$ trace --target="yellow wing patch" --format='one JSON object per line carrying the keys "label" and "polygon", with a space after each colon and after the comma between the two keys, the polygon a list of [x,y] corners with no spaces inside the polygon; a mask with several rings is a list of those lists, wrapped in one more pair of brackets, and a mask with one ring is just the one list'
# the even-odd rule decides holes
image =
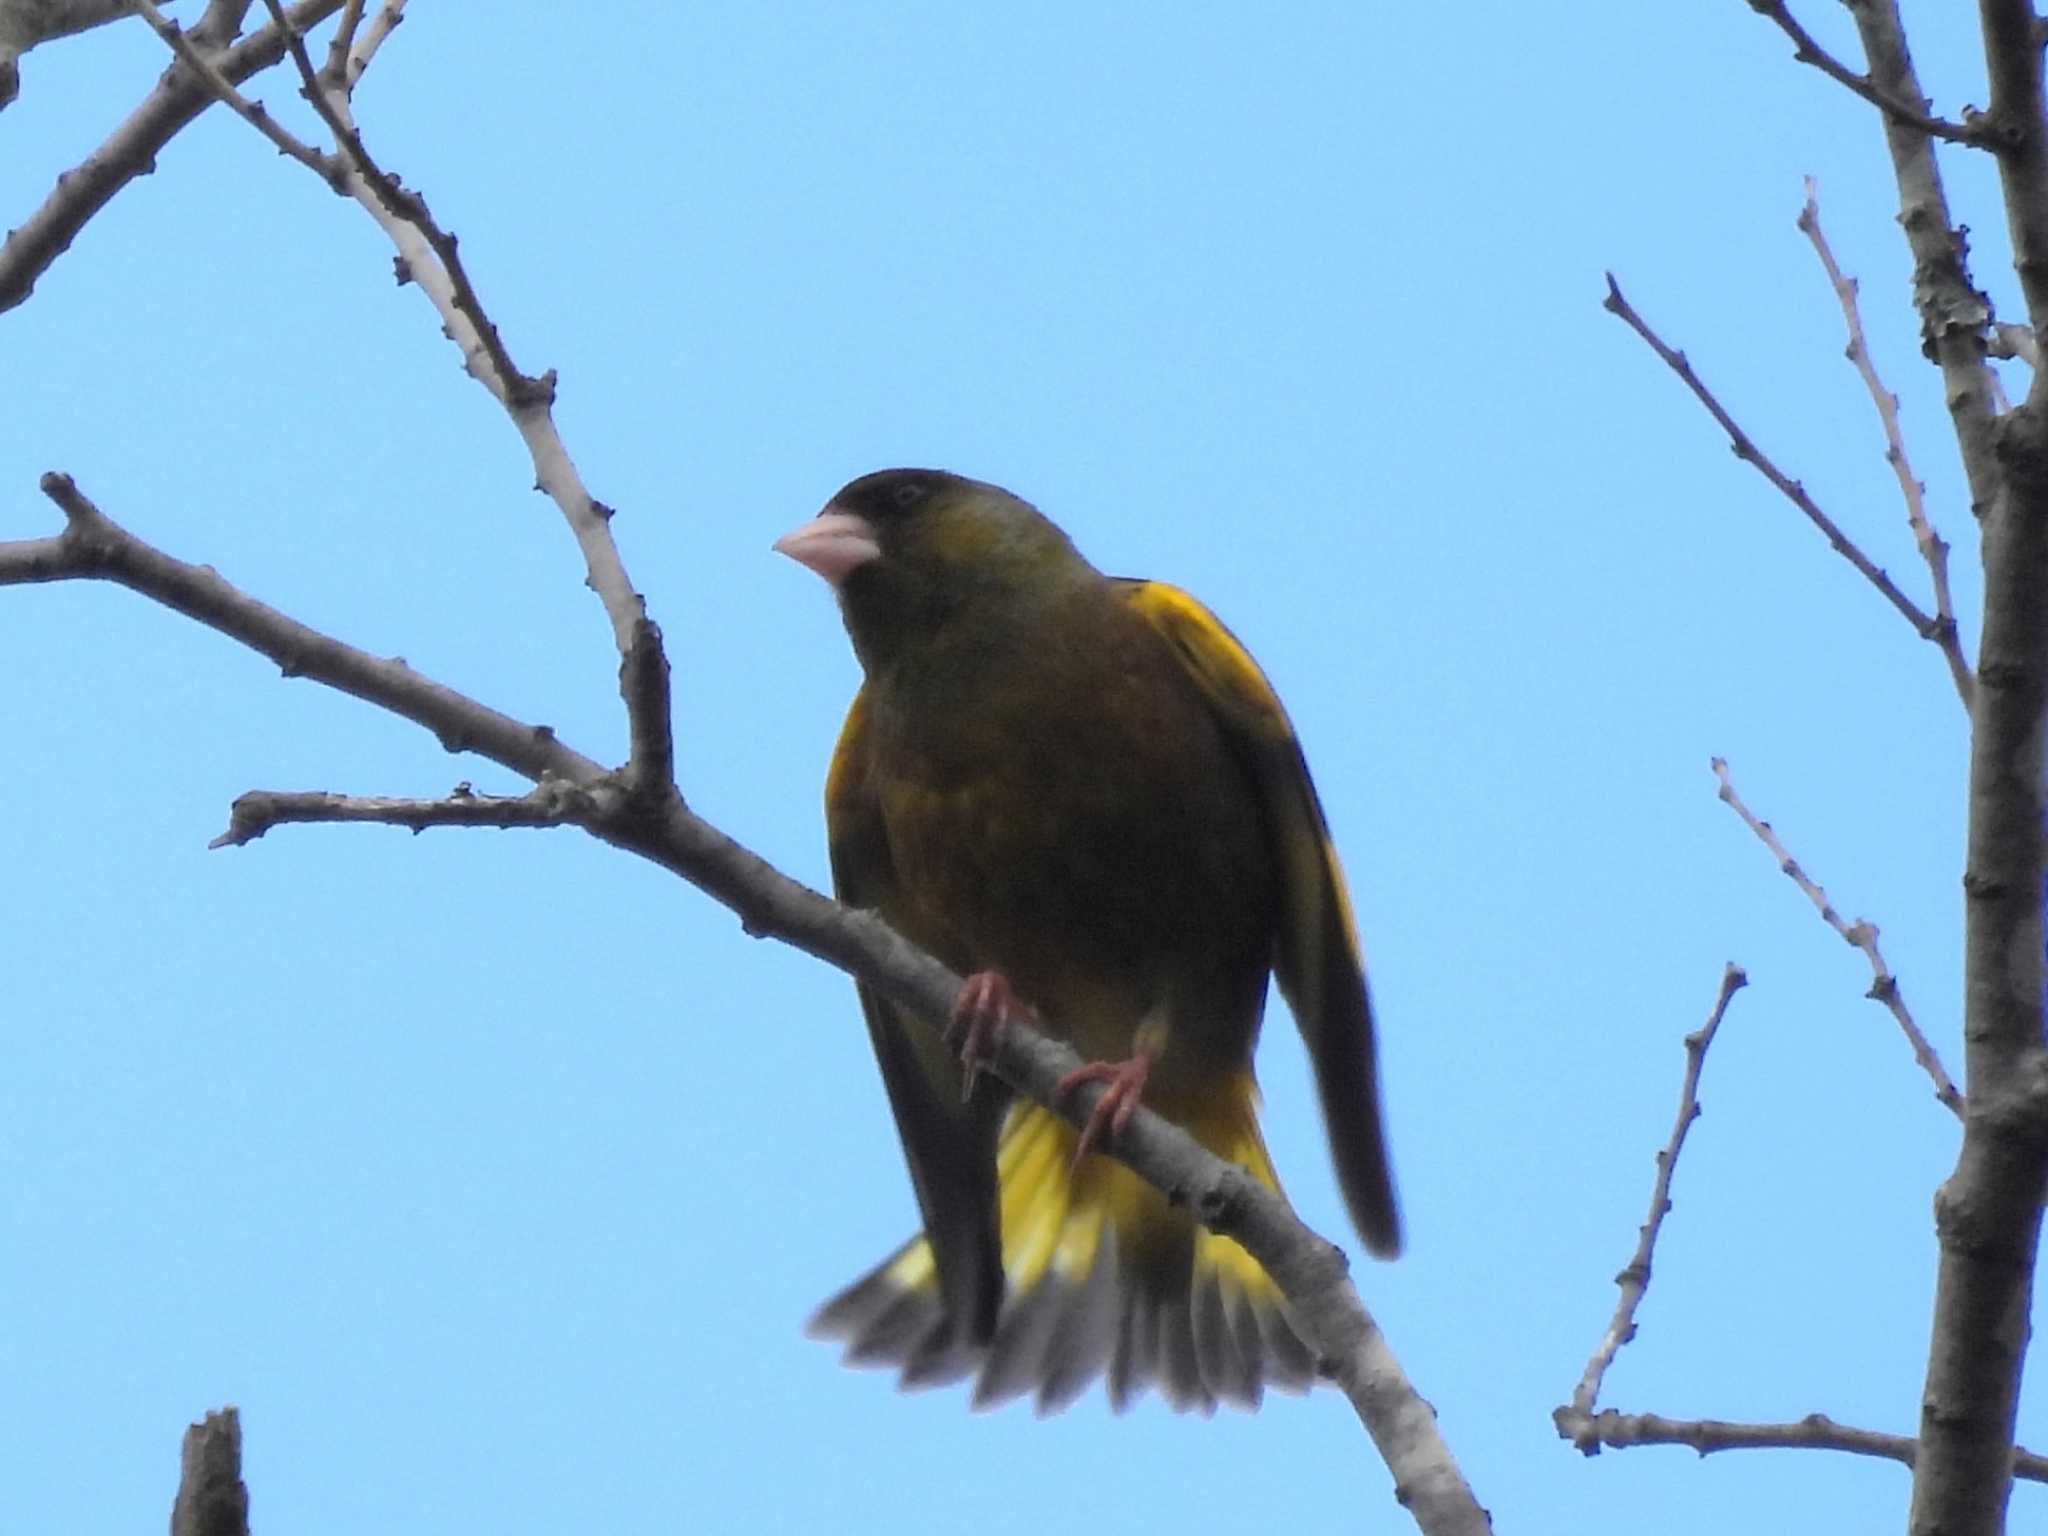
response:
{"label": "yellow wing patch", "polygon": [[[1290,979],[1305,987],[1317,986],[1323,971],[1321,951],[1327,930],[1320,903],[1331,902],[1353,966],[1362,969],[1356,926],[1346,883],[1300,745],[1276,692],[1244,646],[1208,608],[1182,589],[1160,582],[1124,578],[1119,583],[1130,603],[1167,641],[1222,718],[1259,750],[1259,781],[1273,815],[1273,826],[1285,863],[1288,894]],[[1319,998],[1308,1002],[1309,1012],[1318,1011]]]}
{"label": "yellow wing patch", "polygon": [[1169,641],[1210,700],[1237,728],[1250,730],[1271,742],[1293,742],[1293,730],[1271,685],[1243,645],[1203,604],[1181,589],[1162,582],[1125,580],[1123,587],[1133,606]]}
{"label": "yellow wing patch", "polygon": [[1138,613],[1164,638],[1242,751],[1255,780],[1283,877],[1283,908],[1273,971],[1311,1053],[1341,1187],[1356,1224],[1371,1251],[1390,1258],[1400,1250],[1399,1222],[1381,1123],[1372,1018],[1350,897],[1302,751],[1273,689],[1241,644],[1213,614],[1186,593],[1157,582],[1123,582],[1122,589]]}

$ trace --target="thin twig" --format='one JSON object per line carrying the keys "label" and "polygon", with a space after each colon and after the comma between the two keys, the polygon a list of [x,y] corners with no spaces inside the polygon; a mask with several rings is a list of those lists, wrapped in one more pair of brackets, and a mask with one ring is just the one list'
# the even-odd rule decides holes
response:
{"label": "thin twig", "polygon": [[443,799],[356,796],[322,792],[249,791],[232,802],[229,827],[208,843],[209,849],[243,846],[280,825],[333,823],[380,824],[405,828],[417,834],[431,827],[543,829],[578,825],[578,797],[587,792],[566,780],[547,779],[524,796],[480,796],[463,785]]}
{"label": "thin twig", "polygon": [[342,83],[344,94],[352,95],[368,65],[395,28],[403,21],[405,0],[386,0],[359,43],[350,54]]}
{"label": "thin twig", "polygon": [[1628,324],[1692,392],[1728,436],[1735,456],[1753,466],[1809,519],[1835,549],[1884,596],[1924,639],[1940,643],[1940,622],[1919,607],[1817,505],[1801,483],[1785,475],[1753,442],[1696,374],[1684,353],[1668,346],[1625,300],[1612,273],[1607,273],[1608,294],[1602,306]]}
{"label": "thin twig", "polygon": [[347,58],[363,16],[364,0],[346,0],[330,42],[326,60],[320,72],[322,79],[330,83],[346,81],[347,75]]}
{"label": "thin twig", "polygon": [[449,278],[454,306],[468,323],[490,364],[481,378],[507,405],[552,396],[551,377],[525,375],[513,362],[498,330],[485,311],[459,255],[457,238],[437,224],[423,198],[381,167],[369,153],[347,109],[346,97],[324,86],[306,48],[301,30],[290,26],[279,0],[264,0],[277,26],[284,27],[287,49],[302,79],[302,93],[334,134],[339,150],[387,214],[418,229]]}
{"label": "thin twig", "polygon": [[1630,1260],[1615,1280],[1621,1292],[1615,1310],[1572,1395],[1570,1410],[1581,1417],[1592,1413],[1604,1378],[1619,1349],[1636,1336],[1636,1315],[1651,1281],[1654,1250],[1665,1217],[1671,1209],[1670,1190],[1677,1162],[1691,1126],[1701,1113],[1698,1090],[1705,1058],[1733,996],[1748,980],[1743,969],[1730,961],[1724,969],[1716,999],[1704,1025],[1684,1037],[1686,1060],[1676,1121],[1666,1146],[1656,1154],[1656,1173],[1646,1221],[1640,1228],[1638,1244]]}
{"label": "thin twig", "polygon": [[1949,545],[1935,530],[1924,513],[1924,486],[1916,477],[1909,461],[1900,423],[1898,397],[1886,388],[1877,374],[1861,321],[1857,281],[1842,273],[1820,225],[1816,181],[1805,177],[1805,200],[1796,224],[1813,245],[1843,312],[1848,334],[1846,356],[1856,368],[1878,414],[1886,440],[1885,458],[1898,480],[1910,528],[1930,572],[1935,602],[1936,642],[1947,661],[1956,690],[1967,711],[1974,702],[1974,679],[1960,642],[1948,571]]}
{"label": "thin twig", "polygon": [[1822,887],[1809,876],[1768,823],[1755,816],[1735,791],[1726,760],[1715,756],[1710,764],[1719,783],[1718,798],[1729,805],[1772,854],[1782,871],[1803,892],[1822,918],[1844,941],[1864,954],[1874,977],[1866,996],[1885,1005],[1905,1034],[1917,1063],[1932,1081],[1937,1099],[1960,1119],[1965,1103],[1933,1047],[1914,1021],[1896,979],[1881,954],[1878,926],[1865,919],[1846,921],[1833,906]]}
{"label": "thin twig", "polygon": [[341,162],[297,138],[279,122],[263,103],[244,97],[174,21],[163,14],[151,0],[123,0],[132,13],[144,19],[175,54],[181,63],[203,82],[215,97],[267,137],[281,152],[309,169],[340,191]]}
{"label": "thin twig", "polygon": [[[422,197],[404,186],[374,160],[354,124],[345,87],[322,83],[299,32],[284,22],[279,0],[264,0],[286,35],[286,46],[301,75],[305,95],[332,132],[346,167],[342,187],[379,223],[398,250],[400,280],[416,282],[440,314],[446,334],[459,346],[466,367],[505,407],[533,459],[537,486],[551,497],[568,522],[584,556],[588,583],[604,606],[619,654],[625,655],[647,610],[627,573],[609,527],[612,509],[595,498],[585,485],[553,420],[554,372],[531,376],[517,368],[461,261],[456,237],[436,222]],[[388,5],[378,20],[389,14],[395,26],[398,12]]]}
{"label": "thin twig", "polygon": [[[515,365],[460,260],[457,238],[437,224],[423,199],[382,169],[369,153],[350,116],[346,85],[325,84],[313,65],[300,28],[277,0],[264,0],[273,17],[272,34],[300,71],[304,93],[335,137],[340,158],[322,156],[314,167],[328,183],[349,194],[374,217],[398,249],[401,279],[415,282],[435,305],[447,333],[462,351],[466,368],[505,406],[533,458],[537,486],[550,495],[566,518],[584,555],[588,582],[603,603],[622,657],[630,646],[646,608],[625,569],[608,525],[613,511],[588,491],[553,421],[554,374],[528,376]],[[385,5],[359,52],[365,60],[401,18],[399,6]],[[227,83],[202,73],[198,83],[214,91]]]}
{"label": "thin twig", "polygon": [[[1913,1438],[1846,1426],[1818,1413],[1787,1423],[1748,1423],[1713,1420],[1675,1420],[1652,1414],[1624,1414],[1611,1409],[1581,1418],[1561,1407],[1553,1415],[1560,1434],[1591,1455],[1603,1447],[1619,1449],[1645,1445],[1685,1446],[1703,1455],[1738,1449],[1773,1449],[1830,1450],[1893,1460],[1913,1467],[1919,1447]],[[2048,1458],[2014,1447],[2013,1475],[2036,1482],[2048,1482]]]}
{"label": "thin twig", "polygon": [[[154,170],[158,152],[216,98],[205,82],[183,70],[171,71],[87,159],[58,176],[56,187],[37,210],[0,242],[0,313],[28,298],[38,278],[71,244],[86,224],[129,182]],[[284,33],[273,24],[243,39],[217,60],[219,74],[236,85],[284,57]],[[286,13],[295,29],[314,25],[338,9],[344,0],[301,0]]]}
{"label": "thin twig", "polygon": [[1928,114],[1923,103],[1917,107],[1885,90],[1867,75],[1856,73],[1826,50],[1790,13],[1783,0],[1747,0],[1753,10],[1774,22],[1795,44],[1795,60],[1817,68],[1904,125],[1946,141],[1979,147],[1993,147],[1990,136],[1974,124],[1959,124]]}
{"label": "thin twig", "polygon": [[549,727],[525,723],[486,707],[421,675],[402,660],[371,655],[302,624],[240,591],[211,568],[181,562],[140,540],[102,513],[65,474],[44,475],[41,488],[66,515],[66,529],[53,538],[0,543],[0,586],[70,579],[100,579],[123,585],[234,638],[276,662],[287,677],[305,677],[378,705],[434,731],[449,752],[475,751],[536,781],[551,776],[585,782],[603,776],[604,766],[563,746]]}

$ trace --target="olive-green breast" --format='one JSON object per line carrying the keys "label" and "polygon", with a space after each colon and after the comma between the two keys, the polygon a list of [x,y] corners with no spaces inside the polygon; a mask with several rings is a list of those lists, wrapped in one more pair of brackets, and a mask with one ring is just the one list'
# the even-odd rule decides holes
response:
{"label": "olive-green breast", "polygon": [[1171,1092],[1174,1068],[1245,1059],[1257,1025],[1278,919],[1278,874],[1252,782],[1197,688],[1154,630],[1103,582],[1075,590],[1047,609],[1002,625],[962,626],[871,681],[873,773],[892,860],[914,910],[903,925],[959,969],[997,968],[1087,1055],[1123,1055],[1142,1015],[1160,1009],[1171,1031],[1162,1087]]}

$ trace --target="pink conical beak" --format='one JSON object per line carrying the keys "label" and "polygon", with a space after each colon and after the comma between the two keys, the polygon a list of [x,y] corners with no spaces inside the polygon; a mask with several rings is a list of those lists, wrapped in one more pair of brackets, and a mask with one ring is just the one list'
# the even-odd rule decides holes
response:
{"label": "pink conical beak", "polygon": [[810,568],[836,588],[852,570],[882,554],[875,529],[865,517],[827,507],[823,512],[779,537],[771,548]]}

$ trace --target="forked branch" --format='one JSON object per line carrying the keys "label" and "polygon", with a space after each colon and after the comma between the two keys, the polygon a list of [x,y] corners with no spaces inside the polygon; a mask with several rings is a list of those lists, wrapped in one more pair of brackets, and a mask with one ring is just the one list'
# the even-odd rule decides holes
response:
{"label": "forked branch", "polygon": [[1753,467],[1801,511],[1837,551],[1907,620],[1922,638],[1942,647],[1943,627],[1938,617],[1923,610],[1821,509],[1801,483],[1785,474],[1754,442],[1697,374],[1684,353],[1667,345],[1624,297],[1612,273],[1606,275],[1608,292],[1602,306],[1625,322],[1690,390],[1725,433],[1736,456]]}

